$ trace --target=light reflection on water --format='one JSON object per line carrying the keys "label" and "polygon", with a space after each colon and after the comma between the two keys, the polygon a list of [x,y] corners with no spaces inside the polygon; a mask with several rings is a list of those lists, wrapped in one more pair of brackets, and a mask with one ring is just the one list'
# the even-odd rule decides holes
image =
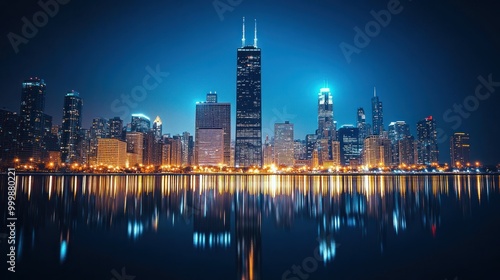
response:
{"label": "light reflection on water", "polygon": [[[272,258],[262,254],[263,226],[263,220],[269,220],[275,225],[272,234],[279,235],[292,229],[305,220],[315,223],[316,236],[302,236],[308,240],[317,240],[322,263],[327,268],[339,255],[335,238],[343,229],[354,229],[366,236],[370,235],[377,236],[380,254],[384,253],[388,236],[402,234],[410,228],[421,227],[424,235],[436,236],[442,226],[442,199],[451,199],[460,210],[463,217],[470,215],[473,205],[488,203],[490,196],[499,194],[498,176],[469,176],[465,175],[445,176],[373,176],[369,175],[349,176],[294,176],[272,175],[250,176],[210,175],[180,175],[158,176],[153,175],[49,176],[18,176],[18,215],[22,217],[18,249],[20,261],[36,247],[35,238],[37,231],[43,231],[46,224],[55,224],[58,230],[59,260],[63,266],[72,250],[73,232],[86,228],[94,231],[99,230],[124,229],[118,233],[138,242],[148,233],[160,233],[166,224],[174,229],[179,222],[190,229],[191,246],[196,250],[212,250],[215,259],[219,250],[235,250],[237,279],[267,279],[266,272],[263,268],[263,261],[272,264]],[[312,249],[302,255],[307,258]]]}

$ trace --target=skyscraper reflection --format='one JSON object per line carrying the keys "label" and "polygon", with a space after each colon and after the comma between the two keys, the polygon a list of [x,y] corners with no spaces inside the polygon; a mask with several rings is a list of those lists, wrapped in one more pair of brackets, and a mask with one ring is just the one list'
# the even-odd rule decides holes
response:
{"label": "skyscraper reflection", "polygon": [[[75,232],[79,227],[91,232],[101,230],[136,241],[143,239],[144,235],[165,232],[166,226],[175,227],[180,224],[191,231],[190,244],[183,244],[197,250],[219,250],[236,252],[236,271],[239,279],[261,279],[264,257],[262,224],[264,219],[271,220],[277,229],[287,231],[294,227],[298,219],[314,222],[317,226],[317,236],[304,236],[305,240],[318,240],[320,254],[325,264],[331,262],[338,255],[336,238],[345,229],[358,231],[362,237],[368,234],[377,235],[381,253],[392,236],[398,235],[410,229],[420,229],[430,236],[438,235],[442,222],[442,199],[451,200],[465,217],[471,214],[472,205],[488,203],[490,194],[499,192],[499,176],[468,176],[464,175],[448,176],[295,176],[265,175],[259,176],[183,175],[158,176],[154,175],[81,176],[18,176],[18,210],[19,224],[18,247],[20,259],[42,243],[38,233],[47,228],[56,229],[60,263],[64,263],[71,251]],[[6,189],[6,180],[2,180],[1,190]],[[1,207],[0,214],[5,216],[6,208]]]}

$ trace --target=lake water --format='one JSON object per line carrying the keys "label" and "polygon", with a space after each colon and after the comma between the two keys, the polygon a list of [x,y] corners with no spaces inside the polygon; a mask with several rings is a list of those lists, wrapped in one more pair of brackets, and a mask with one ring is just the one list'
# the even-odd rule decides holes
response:
{"label": "lake water", "polygon": [[[498,175],[410,176],[348,176],[266,175],[246,176],[214,175],[40,176],[17,175],[16,273],[7,272],[5,226],[0,227],[1,241],[2,279],[108,279],[122,280],[179,279],[313,279],[500,279],[500,195]],[[0,177],[1,225],[7,222],[7,175]]]}

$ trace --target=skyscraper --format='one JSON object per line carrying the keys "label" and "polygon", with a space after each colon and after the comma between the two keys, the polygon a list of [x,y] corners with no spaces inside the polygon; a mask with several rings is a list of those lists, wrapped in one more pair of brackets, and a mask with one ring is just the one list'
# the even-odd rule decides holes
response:
{"label": "skyscraper", "polygon": [[318,129],[317,134],[319,139],[323,139],[336,140],[336,129],[334,121],[333,101],[333,97],[331,92],[329,88],[322,88],[318,94]]}
{"label": "skyscraper", "polygon": [[262,123],[261,100],[261,49],[257,47],[257,27],[255,24],[255,31],[254,46],[249,46],[245,44],[245,25],[243,21],[243,30],[242,47],[237,50],[237,64],[236,121],[235,165],[240,167],[251,166],[262,166]]}
{"label": "skyscraper", "polygon": [[281,165],[290,166],[294,166],[294,126],[288,120],[284,123],[276,123],[274,127],[274,156],[276,165],[280,166]]}
{"label": "skyscraper", "polygon": [[151,123],[150,118],[142,114],[132,114],[131,125],[131,132],[138,132],[147,133],[151,128]]}
{"label": "skyscraper", "polygon": [[185,166],[189,166],[193,164],[194,150],[194,145],[193,136],[188,132],[183,132],[182,137],[182,165]]}
{"label": "skyscraper", "polygon": [[67,93],[64,98],[63,117],[62,127],[61,150],[61,161],[64,163],[69,163],[78,162],[81,160],[79,152],[77,148],[81,139],[80,134],[82,118],[82,114],[83,100],[80,98],[79,93],[73,90]]}
{"label": "skyscraper", "polygon": [[162,122],[159,116],[157,116],[153,123],[153,129],[155,137],[155,142],[159,142],[161,140],[162,134]]}
{"label": "skyscraper", "polygon": [[400,160],[399,141],[405,139],[410,136],[410,130],[409,125],[405,123],[407,122],[401,121],[397,121],[395,122],[391,122],[388,127],[388,137],[391,142],[392,150],[392,156],[393,158],[392,163],[396,165],[400,164]]}
{"label": "skyscraper", "polygon": [[372,121],[373,135],[381,135],[384,130],[383,111],[383,107],[382,103],[376,93],[376,88],[374,88],[374,95],[371,100],[372,106]]}
{"label": "skyscraper", "polygon": [[[212,151],[220,148],[220,143],[212,142],[218,139],[217,134],[214,129],[222,130],[223,136],[221,140],[223,149],[222,151],[223,155],[223,160],[216,163],[219,164],[230,165],[230,158],[231,124],[230,103],[225,103],[209,102],[209,100],[214,101],[213,94],[209,93],[207,96],[207,102],[196,103],[195,137],[195,160],[199,165],[201,143],[204,143],[208,145],[212,144],[213,148]],[[213,131],[203,131],[203,135],[199,133],[201,129],[209,129]],[[205,144],[204,149],[210,149]],[[210,137],[206,139],[202,137]]]}
{"label": "skyscraper", "polygon": [[390,140],[385,138],[381,138],[373,134],[364,140],[364,147],[365,147],[363,155],[364,159],[363,158],[363,163],[370,168],[390,166],[392,162],[391,148],[391,144]]}
{"label": "skyscraper", "polygon": [[19,116],[16,112],[12,112],[4,109],[0,109],[0,166],[9,166],[13,167],[13,162],[15,159],[17,154],[18,138],[18,128]]}
{"label": "skyscraper", "polygon": [[439,159],[439,154],[437,142],[437,136],[436,123],[432,116],[430,116],[422,120],[417,123],[417,134],[418,164],[426,164],[437,163]]}
{"label": "skyscraper", "polygon": [[126,139],[123,136],[123,120],[120,119],[120,117],[114,117],[109,120],[109,138],[114,138],[124,140]]}
{"label": "skyscraper", "polygon": [[415,159],[417,158],[416,153],[417,150],[415,140],[413,136],[407,136],[402,139],[398,140],[397,144],[398,146],[398,160],[399,160],[396,164],[400,165],[401,164],[411,165],[417,163]]}
{"label": "skyscraper", "polygon": [[144,150],[144,134],[139,132],[130,132],[126,134],[127,152],[127,160],[128,166],[133,167],[133,166],[143,164]]}
{"label": "skyscraper", "polygon": [[19,148],[18,152],[20,161],[22,162],[33,161],[38,162],[42,159],[44,124],[43,120],[45,105],[46,85],[43,79],[35,77],[24,81],[22,84],[22,93],[20,110],[19,139]]}
{"label": "skyscraper", "polygon": [[371,135],[371,125],[366,122],[366,115],[364,109],[361,107],[357,109],[357,127],[359,130],[359,146],[360,154],[364,153],[363,152],[364,146],[364,141],[367,137]]}
{"label": "skyscraper", "polygon": [[338,131],[338,137],[340,144],[340,160],[341,164],[345,166],[350,165],[358,165],[360,157],[359,144],[359,129],[351,125],[343,125]]}
{"label": "skyscraper", "polygon": [[101,117],[93,118],[92,124],[90,130],[89,156],[89,162],[92,164],[97,164],[98,139],[105,138],[109,137],[110,132],[109,131],[109,120]]}
{"label": "skyscraper", "polygon": [[470,137],[468,133],[460,132],[456,132],[450,139],[450,146],[451,166],[456,167],[465,166],[470,160]]}

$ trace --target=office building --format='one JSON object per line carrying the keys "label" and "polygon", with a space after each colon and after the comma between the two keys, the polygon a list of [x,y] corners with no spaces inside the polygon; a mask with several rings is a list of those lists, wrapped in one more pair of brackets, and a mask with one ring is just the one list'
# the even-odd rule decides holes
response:
{"label": "office building", "polygon": [[430,116],[422,120],[417,123],[417,138],[418,160],[418,164],[424,164],[429,165],[433,163],[438,163],[439,158],[439,154],[437,142],[437,134],[436,123],[433,117]]}
{"label": "office building", "polygon": [[274,152],[275,164],[278,166],[284,165],[285,166],[294,166],[294,125],[287,121],[284,123],[276,123],[274,127]]}
{"label": "office building", "polygon": [[61,149],[61,161],[64,163],[72,163],[74,162],[81,163],[81,158],[78,149],[79,142],[81,141],[81,137],[80,131],[82,124],[82,113],[83,101],[78,92],[73,90],[67,93],[64,98],[63,117],[62,126]]}
{"label": "office building", "polygon": [[142,114],[132,114],[130,131],[133,132],[138,132],[147,133],[151,128],[151,123],[150,118]]}
{"label": "office building", "polygon": [[19,119],[19,115],[15,112],[10,111],[5,109],[0,109],[0,166],[14,167],[14,162],[17,155],[18,139]]}
{"label": "office building", "polygon": [[98,140],[98,151],[97,160],[99,165],[110,166],[124,168],[127,166],[127,143],[119,139],[113,138],[102,138]]}
{"label": "office building", "polygon": [[43,79],[34,77],[24,81],[22,84],[22,92],[19,119],[19,144],[18,155],[21,163],[32,162],[39,162],[42,160],[43,146],[44,122],[44,116],[46,89],[46,85]]}
{"label": "office building", "polygon": [[450,141],[450,146],[451,166],[457,168],[465,166],[470,162],[470,137],[468,133],[460,132],[456,132],[451,136]]}
{"label": "office building", "polygon": [[108,138],[114,138],[118,139],[125,140],[123,133],[123,120],[122,120],[118,117],[114,117],[109,120],[109,134]]}
{"label": "office building", "polygon": [[[230,157],[231,149],[230,151],[231,135],[231,111],[230,103],[218,103],[212,101],[217,101],[216,96],[214,99],[214,93],[207,93],[207,102],[200,102],[196,104],[195,133],[195,147],[194,156],[198,166],[200,163],[200,141],[207,142],[204,144],[211,144],[207,140],[200,138],[199,131],[200,129],[215,130],[222,129],[223,133],[222,142],[223,140],[223,160],[217,163],[218,164],[230,165]],[[203,135],[207,137],[215,137],[213,140],[218,139],[215,132],[211,133],[205,131]],[[220,143],[214,141],[211,150],[219,150]],[[204,149],[209,148],[205,146]],[[212,102],[208,102],[209,99]]]}
{"label": "office building", "polygon": [[144,144],[144,134],[140,132],[130,132],[126,134],[127,152],[127,162],[129,167],[137,166],[141,164],[143,164]]}
{"label": "office building", "polygon": [[374,95],[371,100],[372,110],[372,134],[375,135],[381,135],[384,130],[383,111],[383,105],[378,96],[377,95],[376,88],[374,88]]}
{"label": "office building", "polygon": [[243,32],[242,47],[237,49],[237,62],[236,119],[235,166],[239,167],[262,166],[263,161],[262,152],[262,120],[261,97],[261,50],[257,45],[257,29],[255,25],[255,33],[254,44],[251,46],[246,45],[245,38],[245,24],[243,24]]}
{"label": "office building", "polygon": [[360,157],[359,142],[359,129],[351,125],[343,125],[338,131],[338,140],[340,144],[340,159],[341,165],[346,166],[355,166],[359,164]]}

